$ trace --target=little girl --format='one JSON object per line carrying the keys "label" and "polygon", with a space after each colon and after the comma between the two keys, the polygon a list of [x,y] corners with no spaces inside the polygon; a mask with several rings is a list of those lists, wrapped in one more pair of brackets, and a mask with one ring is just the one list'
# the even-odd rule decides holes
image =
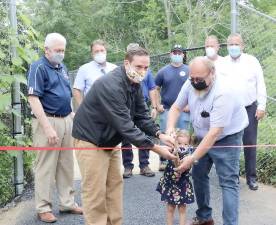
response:
{"label": "little girl", "polygon": [[174,214],[176,206],[178,206],[179,216],[179,225],[185,225],[186,204],[190,204],[194,202],[194,198],[193,189],[191,182],[189,178],[190,176],[189,171],[185,171],[184,173],[180,174],[173,169],[179,166],[180,162],[184,157],[192,152],[192,148],[189,145],[191,139],[189,134],[185,131],[178,131],[176,138],[176,144],[174,153],[179,157],[178,160],[172,161],[170,160],[165,168],[164,175],[161,177],[156,189],[161,195],[161,201],[165,201],[167,204],[166,212],[167,218],[167,225],[173,225]]}

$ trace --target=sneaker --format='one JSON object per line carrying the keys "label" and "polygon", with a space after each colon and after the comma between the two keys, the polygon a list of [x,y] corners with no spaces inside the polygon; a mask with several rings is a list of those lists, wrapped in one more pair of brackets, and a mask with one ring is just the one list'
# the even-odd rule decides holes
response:
{"label": "sneaker", "polygon": [[159,171],[164,171],[167,165],[167,162],[165,161],[160,161],[159,167]]}
{"label": "sneaker", "polygon": [[189,225],[214,225],[214,223],[213,219],[203,220],[199,219],[198,217],[194,217],[192,223]]}
{"label": "sneaker", "polygon": [[130,168],[126,168],[124,169],[123,178],[130,178],[133,174],[132,173],[132,169]]}
{"label": "sneaker", "polygon": [[151,177],[155,176],[155,173],[151,170],[149,166],[147,166],[141,169],[140,170],[140,175],[146,176],[147,177]]}

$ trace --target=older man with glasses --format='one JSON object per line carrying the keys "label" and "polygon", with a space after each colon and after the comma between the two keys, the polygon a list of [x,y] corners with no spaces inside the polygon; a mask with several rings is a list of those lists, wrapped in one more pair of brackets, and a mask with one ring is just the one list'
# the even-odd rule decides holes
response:
{"label": "older man with glasses", "polygon": [[194,164],[192,173],[196,198],[198,207],[195,217],[190,225],[213,225],[212,212],[210,205],[210,194],[209,173],[214,163],[218,177],[222,192],[223,208],[222,216],[224,225],[238,225],[239,187],[239,160],[242,141],[243,130],[248,124],[248,118],[244,107],[239,97],[223,79],[221,76],[216,76],[214,63],[205,57],[197,57],[191,61],[189,66],[190,70],[190,80],[184,84],[175,102],[170,109],[168,117],[167,130],[168,133],[173,133],[176,122],[184,107],[188,104],[190,109],[190,116],[194,131],[199,144],[193,154],[185,158],[177,169],[180,173],[188,169]]}

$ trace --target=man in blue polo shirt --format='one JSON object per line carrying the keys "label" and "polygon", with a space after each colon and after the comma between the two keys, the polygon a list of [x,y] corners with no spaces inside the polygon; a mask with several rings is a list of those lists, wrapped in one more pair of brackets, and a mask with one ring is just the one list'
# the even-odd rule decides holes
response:
{"label": "man in blue polo shirt", "polygon": [[[165,66],[159,70],[156,76],[155,82],[157,86],[157,90],[159,93],[158,97],[161,96],[161,105],[159,100],[157,103],[157,109],[160,114],[160,127],[161,131],[165,132],[166,128],[167,116],[169,109],[176,99],[183,85],[188,77],[189,70],[187,65],[183,64],[184,53],[183,49],[181,45],[175,45],[172,49],[170,54],[171,62],[170,64]],[[185,107],[178,120],[177,128],[188,130],[189,128],[189,120],[188,107]],[[160,163],[159,170],[162,171],[165,169],[166,164],[166,160],[160,157]]]}
{"label": "man in blue polo shirt", "polygon": [[[28,100],[34,117],[32,122],[33,134],[33,147],[73,147],[71,133],[73,122],[73,116],[71,105],[71,100],[72,94],[66,67],[62,62],[64,58],[66,40],[61,34],[55,33],[51,33],[46,36],[44,47],[45,47],[45,55],[35,62],[31,64],[28,74]],[[74,172],[73,157],[73,152],[68,150],[64,151],[60,150],[49,151],[50,150],[37,151],[37,156],[35,164],[35,204],[39,219],[44,222],[53,223],[58,219],[52,214],[52,188],[56,184],[60,202],[59,206],[60,212],[76,214],[82,214],[82,209],[78,207],[74,200],[73,179]]]}

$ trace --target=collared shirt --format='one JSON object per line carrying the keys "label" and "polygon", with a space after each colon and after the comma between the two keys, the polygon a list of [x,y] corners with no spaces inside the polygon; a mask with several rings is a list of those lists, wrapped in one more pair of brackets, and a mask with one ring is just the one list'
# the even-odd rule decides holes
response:
{"label": "collared shirt", "polygon": [[244,53],[243,52],[237,60],[233,60],[229,55],[225,57],[225,70],[223,70],[222,75],[227,76],[242,97],[245,107],[250,105],[257,100],[258,108],[260,110],[265,110],[266,106],[266,100],[267,96],[265,83],[264,80],[263,71],[259,62],[254,56]]}
{"label": "collared shirt", "polygon": [[97,79],[111,71],[118,66],[115,66],[117,65],[107,62],[106,61],[106,66],[104,66],[95,62],[96,61],[92,61],[90,62],[85,64],[80,67],[77,73],[74,83],[73,88],[83,91],[84,95],[86,95],[93,84]]}
{"label": "collared shirt", "polygon": [[210,128],[224,128],[218,140],[222,139],[226,136],[242,131],[244,128],[248,126],[248,118],[246,110],[236,92],[233,92],[231,86],[228,86],[223,77],[218,76],[215,80],[209,91],[202,96],[199,96],[188,80],[184,85],[181,90],[175,103],[178,107],[182,109],[188,103],[190,110],[190,117],[196,136],[201,139],[206,135]]}
{"label": "collared shirt", "polygon": [[[223,72],[220,72],[225,70],[224,61],[225,63],[224,57],[218,55],[216,60],[212,61],[214,60],[210,60],[214,63],[215,66],[216,74],[219,74]],[[208,59],[208,57],[206,56],[204,57]]]}
{"label": "collared shirt", "polygon": [[187,79],[189,75],[189,69],[187,65],[183,64],[183,65],[179,67],[175,67],[170,64],[169,64],[159,70],[156,76],[155,81],[156,85],[160,87],[161,89],[161,102],[164,106],[165,109],[169,109],[176,99],[182,86],[185,82]]}
{"label": "collared shirt", "polygon": [[72,112],[71,105],[71,100],[72,94],[70,85],[70,81],[68,75],[65,65],[59,63],[58,67],[54,67],[48,60],[44,55],[37,61],[31,64],[28,73],[28,95],[38,96],[43,108],[45,112],[56,115],[65,116]]}
{"label": "collared shirt", "polygon": [[149,91],[154,90],[156,87],[154,80],[153,75],[150,69],[147,72],[147,73],[141,84],[142,84],[142,88],[144,97],[146,102],[148,102],[150,99],[149,95]]}
{"label": "collared shirt", "polygon": [[75,115],[74,119],[72,135],[75,138],[92,143],[101,147],[113,147],[120,143],[124,139],[138,147],[147,147],[151,148],[154,144],[150,137],[146,135],[154,136],[159,129],[159,127],[152,119],[149,114],[148,108],[145,103],[141,88],[139,84],[132,84],[126,74],[124,66],[120,66],[115,69],[106,75],[96,80],[89,92],[87,94]]}

